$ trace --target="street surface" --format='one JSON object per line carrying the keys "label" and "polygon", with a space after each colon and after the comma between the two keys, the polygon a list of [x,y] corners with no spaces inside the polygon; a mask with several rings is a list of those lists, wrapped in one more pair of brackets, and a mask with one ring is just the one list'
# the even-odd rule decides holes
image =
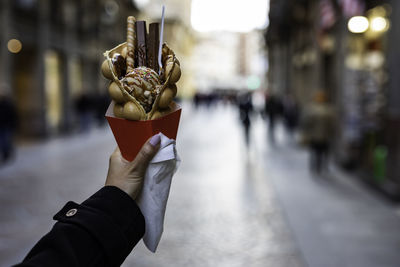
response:
{"label": "street surface", "polygon": [[[282,128],[277,128],[276,145],[269,144],[265,123],[258,115],[252,122],[250,149],[246,148],[236,109],[228,106],[195,109],[189,104],[184,103],[181,123],[178,135],[177,149],[182,161],[172,183],[165,221],[164,233],[156,254],[149,252],[141,241],[129,256],[123,266],[272,266],[276,267],[335,266],[400,266],[400,218],[397,214],[397,208],[353,178],[332,167],[330,173],[321,177],[314,177],[308,172],[307,152],[298,148],[287,137]],[[49,231],[54,222],[51,218],[69,200],[81,202],[103,186],[108,166],[108,158],[116,145],[108,126],[86,133],[18,147],[16,161],[0,168],[0,266],[8,266],[21,260],[40,237]]]}

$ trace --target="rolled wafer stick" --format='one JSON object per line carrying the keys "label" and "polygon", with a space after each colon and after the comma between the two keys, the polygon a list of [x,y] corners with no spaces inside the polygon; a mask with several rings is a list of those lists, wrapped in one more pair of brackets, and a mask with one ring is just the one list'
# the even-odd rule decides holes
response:
{"label": "rolled wafer stick", "polygon": [[134,68],[134,58],[135,52],[134,54],[135,46],[134,48],[135,42],[135,24],[136,20],[134,16],[129,16],[127,19],[127,56],[126,60],[127,68],[127,73],[131,72]]}

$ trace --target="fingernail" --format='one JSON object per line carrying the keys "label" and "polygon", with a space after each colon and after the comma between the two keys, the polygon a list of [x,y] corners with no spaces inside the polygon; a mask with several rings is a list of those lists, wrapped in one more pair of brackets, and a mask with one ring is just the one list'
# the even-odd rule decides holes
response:
{"label": "fingernail", "polygon": [[159,142],[160,144],[160,134],[155,134],[157,135],[152,136],[149,142],[152,146],[156,146]]}

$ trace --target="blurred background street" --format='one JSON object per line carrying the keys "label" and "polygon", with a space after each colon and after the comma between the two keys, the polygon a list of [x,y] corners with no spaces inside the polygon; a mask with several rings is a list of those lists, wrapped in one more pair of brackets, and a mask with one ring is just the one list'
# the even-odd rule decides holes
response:
{"label": "blurred background street", "polygon": [[[333,169],[328,177],[313,177],[307,169],[307,154],[300,149],[292,147],[282,127],[278,127],[276,144],[272,146],[268,143],[266,127],[261,117],[255,117],[250,147],[247,151],[236,108],[232,106],[219,105],[208,109],[196,110],[191,104],[184,105],[181,127],[178,136],[178,152],[183,160],[173,181],[166,218],[164,235],[156,254],[152,254],[140,243],[126,261],[124,266],[396,266],[400,259],[398,252],[400,224],[397,207],[353,179]],[[51,218],[67,200],[82,201],[103,185],[109,156],[116,144],[108,127],[101,127],[88,133],[23,147],[18,150],[20,156],[16,162],[2,169],[1,190],[2,215],[0,223],[1,258],[2,266],[8,266],[21,259],[41,236],[49,230],[53,223]]]}
{"label": "blurred background street", "polygon": [[164,39],[174,51],[181,64],[182,71],[175,100],[183,106],[177,141],[177,149],[182,161],[172,183],[163,235],[157,252],[153,255],[140,241],[123,266],[379,266],[400,266],[400,66],[400,2],[392,0],[268,0],[235,1],[223,0],[13,0],[0,0],[0,20],[3,26],[0,36],[0,214],[0,266],[9,266],[22,260],[29,250],[53,225],[52,217],[69,200],[80,203],[104,185],[109,157],[117,144],[104,116],[111,99],[108,94],[109,81],[103,77],[100,68],[104,60],[103,53],[126,40],[126,17],[132,15],[149,23],[160,20],[162,4],[166,6]]}

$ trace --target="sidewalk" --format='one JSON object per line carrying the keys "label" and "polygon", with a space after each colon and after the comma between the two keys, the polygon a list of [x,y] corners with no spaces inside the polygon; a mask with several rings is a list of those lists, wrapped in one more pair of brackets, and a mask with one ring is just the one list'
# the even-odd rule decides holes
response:
{"label": "sidewalk", "polygon": [[363,267],[374,266],[379,267],[400,266],[400,218],[396,212],[397,206],[388,201],[385,197],[370,189],[356,177],[352,177],[332,166],[329,173],[320,177],[312,176],[308,170],[308,158],[307,151],[290,147],[283,142],[273,150],[265,151],[265,170],[272,179],[281,204],[303,254],[310,267],[333,266]]}

